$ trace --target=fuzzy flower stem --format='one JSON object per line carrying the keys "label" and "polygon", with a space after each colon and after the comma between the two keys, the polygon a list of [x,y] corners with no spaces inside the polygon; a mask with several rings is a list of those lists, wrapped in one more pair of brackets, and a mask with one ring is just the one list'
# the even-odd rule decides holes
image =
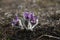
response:
{"label": "fuzzy flower stem", "polygon": [[37,18],[35,26],[34,24],[32,28],[32,29],[36,27],[36,25],[38,25],[38,20]]}

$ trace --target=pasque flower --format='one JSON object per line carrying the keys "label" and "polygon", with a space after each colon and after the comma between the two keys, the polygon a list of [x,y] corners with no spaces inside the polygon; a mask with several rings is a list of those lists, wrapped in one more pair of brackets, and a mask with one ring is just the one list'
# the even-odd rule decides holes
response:
{"label": "pasque flower", "polygon": [[25,19],[27,19],[33,23],[35,23],[35,22],[37,18],[37,16],[35,16],[33,12],[24,12],[24,15],[23,15]]}
{"label": "pasque flower", "polygon": [[31,20],[32,20],[34,16],[34,13],[32,12],[30,12],[28,16],[30,21]]}
{"label": "pasque flower", "polygon": [[16,15],[14,19],[12,20],[12,24],[15,25],[18,23],[19,19],[17,15]]}
{"label": "pasque flower", "polygon": [[[12,23],[15,27],[17,23],[17,25],[21,26],[21,28],[24,28],[23,26],[25,26],[26,29],[33,29],[38,24],[38,19],[37,16],[35,16],[33,12],[24,12],[23,16],[24,20],[23,21],[21,19],[19,19],[19,17],[17,15],[15,15],[15,18],[12,20]],[[27,22],[25,23],[25,21]],[[26,26],[27,23],[27,26]],[[23,21],[24,21],[24,22]]]}
{"label": "pasque flower", "polygon": [[34,24],[36,23],[37,17],[38,16],[33,16],[31,20],[31,23]]}
{"label": "pasque flower", "polygon": [[28,20],[29,19],[28,15],[29,17],[29,12],[24,12],[23,16],[25,20],[26,18]]}
{"label": "pasque flower", "polygon": [[34,13],[30,12],[24,12],[23,17],[28,20],[32,20],[32,19],[34,15]]}

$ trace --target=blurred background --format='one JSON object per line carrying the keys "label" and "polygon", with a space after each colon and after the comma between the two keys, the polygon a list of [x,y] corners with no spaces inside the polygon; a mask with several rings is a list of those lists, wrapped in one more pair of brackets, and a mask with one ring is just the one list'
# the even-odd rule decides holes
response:
{"label": "blurred background", "polygon": [[[35,40],[36,37],[38,37],[38,35],[41,35],[41,34],[50,34],[51,30],[53,30],[53,32],[55,32],[55,34],[60,36],[60,0],[0,0],[0,40]],[[15,13],[18,13],[19,14],[19,17],[22,17],[24,11],[31,11],[35,13],[35,15],[39,16],[39,25],[41,27],[41,29],[38,34],[38,31],[37,32],[35,31],[34,32],[30,32],[30,31],[22,31],[23,32],[19,31],[19,29],[16,29],[16,28],[11,28],[11,26],[9,25],[13,17],[13,18]],[[15,35],[17,35],[17,32],[20,35],[19,37]],[[48,32],[44,31],[44,30],[50,30]],[[46,40],[44,38],[40,40]],[[33,33],[33,37],[31,36],[32,34],[31,33]],[[52,39],[50,38],[51,40],[55,40],[55,39]],[[46,29],[46,28],[50,28],[50,29]],[[43,30],[42,32],[41,30]],[[29,34],[30,36],[28,36]],[[30,36],[32,37],[30,38]],[[16,39],[13,39],[16,38]],[[23,35],[23,34],[25,34]],[[24,36],[24,35],[26,35]],[[29,37],[27,38],[27,37]],[[44,29],[43,28],[44,28]],[[38,29],[37,29],[38,30]],[[56,32],[55,31],[56,31]],[[19,32],[19,33],[18,32]],[[21,32],[21,33],[20,33]],[[36,32],[36,33],[35,32]],[[35,33],[35,34],[34,34]],[[22,36],[23,35],[23,36]],[[29,38],[29,39],[28,39]],[[49,39],[48,40],[49,40]]]}

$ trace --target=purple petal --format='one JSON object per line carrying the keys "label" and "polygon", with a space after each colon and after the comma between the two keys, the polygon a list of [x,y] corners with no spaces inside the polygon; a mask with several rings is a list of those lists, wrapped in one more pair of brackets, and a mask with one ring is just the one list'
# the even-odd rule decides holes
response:
{"label": "purple petal", "polygon": [[33,12],[24,12],[24,15],[23,15],[25,19],[31,20],[35,20],[35,17],[33,16],[35,16]]}
{"label": "purple petal", "polygon": [[31,23],[36,23],[37,16],[35,16],[31,19]]}
{"label": "purple petal", "polygon": [[15,20],[18,20],[19,19],[17,15],[15,16]]}
{"label": "purple petal", "polygon": [[24,14],[23,15],[25,19],[29,19],[28,14],[29,16],[29,12],[24,12]]}
{"label": "purple petal", "polygon": [[29,17],[30,21],[33,17],[35,15],[31,12],[28,17]]}
{"label": "purple petal", "polygon": [[16,14],[12,21],[12,24],[16,25],[19,20],[18,14],[17,16]]}

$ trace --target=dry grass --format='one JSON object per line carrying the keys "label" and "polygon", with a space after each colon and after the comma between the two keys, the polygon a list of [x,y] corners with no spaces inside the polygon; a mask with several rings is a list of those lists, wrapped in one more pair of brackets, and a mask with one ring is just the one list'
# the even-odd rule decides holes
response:
{"label": "dry grass", "polygon": [[[32,0],[0,0],[0,38],[2,40],[4,39],[4,40],[10,40],[11,39],[12,40],[14,37],[17,37],[16,39],[19,40],[21,38],[21,40],[29,40],[29,39],[33,39],[34,38],[36,39],[35,37],[37,37],[39,35],[40,36],[41,34],[49,34],[51,32],[51,29],[49,29],[50,31],[47,30],[48,28],[50,28],[50,27],[54,27],[53,31],[51,35],[54,33],[56,35],[58,36],[59,35],[60,36],[59,32],[60,33],[60,1],[57,0],[36,0],[36,1],[32,1]],[[36,29],[36,31],[33,32],[30,32],[30,31],[20,31],[20,29],[12,28],[10,25],[6,25],[9,24],[12,19],[14,15],[18,11],[19,14],[19,17],[22,17],[23,12],[27,9],[27,11],[33,11],[35,13],[35,15],[38,15],[39,16],[39,25],[41,27],[41,30],[40,29]],[[20,35],[20,37],[16,36],[18,31],[18,34]],[[33,35],[34,37],[31,36],[32,34],[33,33]],[[24,35],[20,35],[20,34],[24,34]],[[25,39],[22,38],[23,36]],[[29,37],[27,35],[29,35]],[[11,39],[11,37],[13,38]],[[47,30],[47,33],[46,30]],[[26,38],[29,38],[29,39]],[[37,30],[39,30],[37,31]],[[36,33],[36,32],[38,32]],[[13,37],[13,36],[15,36]],[[45,28],[45,29],[44,28]],[[46,29],[47,28],[47,29]],[[20,32],[19,31],[20,31]],[[21,32],[21,33],[20,32]],[[46,33],[45,32],[46,32]],[[20,34],[19,34],[20,33]],[[25,33],[25,34],[24,34]],[[30,33],[31,33],[31,34]],[[35,33],[35,34],[34,33]],[[30,35],[29,34],[30,34]],[[11,35],[11,36],[10,36]],[[25,35],[25,36],[24,36]],[[26,36],[26,37],[25,36]],[[31,37],[30,36],[31,36]],[[43,38],[44,39],[44,38]],[[53,39],[52,40],[53,40]]]}

